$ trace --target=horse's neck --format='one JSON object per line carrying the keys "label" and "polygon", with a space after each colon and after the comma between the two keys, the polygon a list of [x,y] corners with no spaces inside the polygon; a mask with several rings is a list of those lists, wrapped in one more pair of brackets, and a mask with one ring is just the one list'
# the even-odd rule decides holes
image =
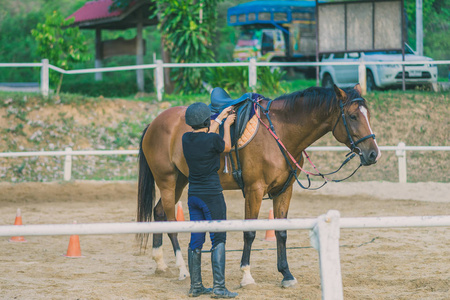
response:
{"label": "horse's neck", "polygon": [[320,113],[316,110],[310,113],[297,109],[289,111],[280,107],[278,107],[273,110],[275,129],[280,138],[287,148],[292,154],[296,153],[298,154],[326,134],[331,131],[332,114],[326,113]]}

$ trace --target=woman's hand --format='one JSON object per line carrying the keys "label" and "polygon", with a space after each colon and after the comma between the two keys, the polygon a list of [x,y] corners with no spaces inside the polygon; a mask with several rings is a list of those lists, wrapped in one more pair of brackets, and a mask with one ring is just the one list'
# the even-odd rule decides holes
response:
{"label": "woman's hand", "polygon": [[224,123],[224,126],[228,126],[228,127],[232,125],[234,122],[236,118],[236,113],[232,112],[234,113],[230,113]]}
{"label": "woman's hand", "polygon": [[232,112],[234,108],[234,106],[230,106],[226,108],[217,116],[217,119],[223,120],[224,119],[231,113],[229,112]]}
{"label": "woman's hand", "polygon": [[[226,108],[212,121],[215,121],[211,123],[210,130],[210,132],[213,132],[218,133],[219,127],[219,125],[221,125],[224,119],[230,116],[230,113],[234,112],[233,108],[235,107],[231,106]],[[228,129],[229,127],[234,121],[235,116],[234,115],[233,121],[228,125],[227,124]]]}
{"label": "woman's hand", "polygon": [[223,139],[225,143],[224,153],[230,152],[231,148],[230,128],[230,127],[234,122],[236,118],[236,113],[234,112],[235,111],[229,110],[228,115],[224,123],[224,134]]}

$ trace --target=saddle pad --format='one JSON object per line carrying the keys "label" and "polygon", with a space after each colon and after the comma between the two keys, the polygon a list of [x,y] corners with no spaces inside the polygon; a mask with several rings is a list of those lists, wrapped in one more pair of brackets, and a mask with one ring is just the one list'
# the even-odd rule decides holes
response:
{"label": "saddle pad", "polygon": [[[243,133],[237,143],[238,143],[238,149],[242,149],[243,148],[253,139],[257,132],[259,127],[259,121],[256,114],[254,114],[247,124]],[[259,113],[259,107],[258,109],[258,115]]]}

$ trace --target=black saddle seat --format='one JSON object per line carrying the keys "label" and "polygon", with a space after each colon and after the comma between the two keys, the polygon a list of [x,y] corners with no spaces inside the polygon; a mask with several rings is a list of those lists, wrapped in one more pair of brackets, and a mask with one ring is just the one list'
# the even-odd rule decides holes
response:
{"label": "black saddle seat", "polygon": [[236,105],[246,100],[251,99],[252,95],[252,93],[246,93],[240,97],[236,99],[232,99],[228,93],[223,89],[219,87],[215,87],[211,93],[211,102],[210,106],[211,110],[213,113],[217,113],[221,111],[225,108],[234,105]]}

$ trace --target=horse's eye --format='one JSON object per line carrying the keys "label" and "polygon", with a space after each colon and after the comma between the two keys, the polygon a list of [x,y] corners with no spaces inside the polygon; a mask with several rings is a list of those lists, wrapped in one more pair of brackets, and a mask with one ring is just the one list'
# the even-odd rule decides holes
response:
{"label": "horse's eye", "polygon": [[357,116],[355,115],[350,115],[350,119],[355,120],[357,120]]}

